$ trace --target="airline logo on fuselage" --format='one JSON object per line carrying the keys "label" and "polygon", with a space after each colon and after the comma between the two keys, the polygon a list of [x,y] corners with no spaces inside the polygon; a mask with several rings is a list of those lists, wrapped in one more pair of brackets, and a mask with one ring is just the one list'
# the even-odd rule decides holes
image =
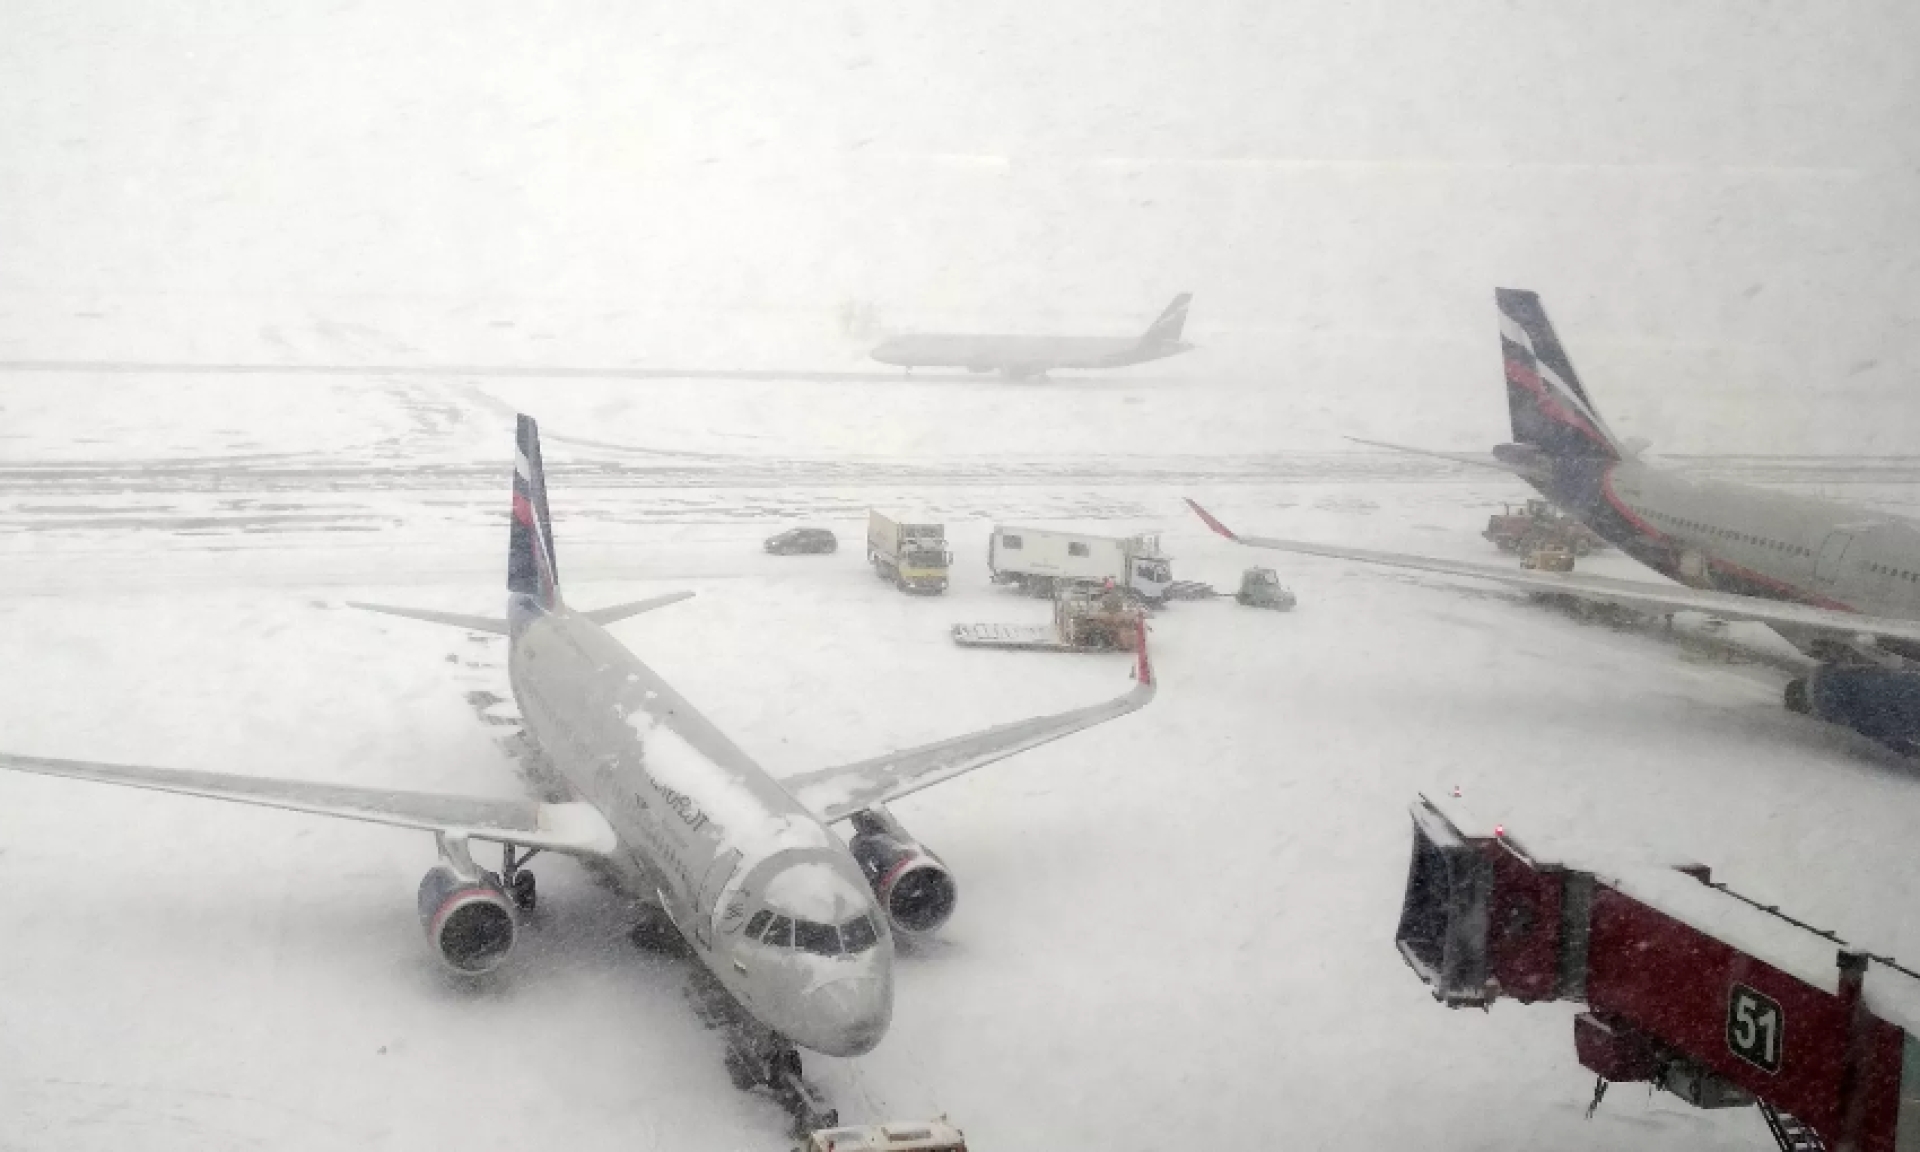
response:
{"label": "airline logo on fuselage", "polygon": [[[602,762],[595,773],[602,794],[617,808],[642,825],[660,825],[656,807],[670,813],[696,835],[711,837],[716,833],[707,831],[712,822],[693,799],[684,793],[661,784],[645,767],[643,749],[638,775],[659,799],[656,806],[642,790],[626,786],[622,776],[611,762]],[[686,893],[691,894],[696,886],[692,867],[679,850],[674,836],[658,835],[644,838],[646,853],[672,872]]]}
{"label": "airline logo on fuselage", "polygon": [[709,823],[708,818],[689,796],[661,784],[648,773],[647,777],[661,797],[664,806],[674,813],[694,831],[700,831]]}

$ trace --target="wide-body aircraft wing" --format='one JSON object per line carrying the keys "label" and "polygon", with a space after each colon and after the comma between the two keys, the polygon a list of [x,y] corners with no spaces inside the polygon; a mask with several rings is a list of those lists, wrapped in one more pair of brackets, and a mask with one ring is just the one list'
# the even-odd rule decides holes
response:
{"label": "wide-body aircraft wing", "polygon": [[1818,633],[1848,640],[1863,637],[1880,637],[1920,644],[1920,621],[1866,615],[1786,601],[1777,601],[1718,591],[1570,573],[1559,574],[1285,539],[1238,535],[1196,503],[1188,499],[1187,503],[1213,531],[1241,545],[1423,572],[1487,580],[1534,592],[1553,593],[1653,612],[1697,611],[1724,619],[1756,622],[1790,631]]}
{"label": "wide-body aircraft wing", "polygon": [[1370,447],[1380,448],[1402,453],[1435,458],[1472,466],[1499,470],[1523,476],[1529,475],[1530,470],[1522,464],[1513,460],[1503,459],[1493,453],[1470,453],[1446,451],[1347,436],[1348,441]]}
{"label": "wide-body aircraft wing", "polygon": [[154,767],[0,754],[0,769],[69,778],[423,830],[446,835],[592,858],[611,855],[618,847],[615,832],[597,810],[580,802],[554,804],[371,788],[306,781]]}
{"label": "wide-body aircraft wing", "polygon": [[1139,636],[1135,686],[1125,694],[1102,703],[1060,713],[1023,720],[849,764],[817,770],[781,780],[789,792],[828,822],[838,821],[989,764],[1136,711],[1153,700],[1156,688],[1143,625]]}

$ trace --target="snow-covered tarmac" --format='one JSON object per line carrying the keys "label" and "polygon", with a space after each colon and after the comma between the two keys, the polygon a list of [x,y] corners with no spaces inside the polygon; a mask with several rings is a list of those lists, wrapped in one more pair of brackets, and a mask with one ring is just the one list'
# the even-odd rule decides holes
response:
{"label": "snow-covered tarmac", "polygon": [[[1478,528],[1518,482],[1363,452],[1274,453],[1284,413],[1266,398],[1189,383],[1006,385],[738,382],[48,381],[8,377],[0,455],[0,746],[12,751],[517,796],[500,643],[344,609],[352,598],[491,612],[501,593],[509,413],[522,406],[543,419],[564,585],[582,606],[692,587],[695,600],[615,628],[748,749],[782,775],[1114,693],[1127,684],[1124,659],[962,651],[945,638],[954,620],[1039,620],[1044,607],[987,585],[983,541],[993,518],[1162,529],[1178,575],[1230,586],[1245,565],[1271,562],[1301,596],[1293,614],[1259,614],[1223,602],[1176,605],[1154,622],[1161,697],[1145,712],[913,797],[895,810],[957,873],[962,904],[941,939],[902,956],[894,1030],[871,1056],[808,1065],[851,1120],[948,1112],[984,1150],[1084,1148],[1755,1149],[1767,1137],[1755,1113],[1698,1113],[1668,1098],[1616,1091],[1590,1122],[1566,1005],[1450,1013],[1434,1003],[1393,949],[1414,793],[1459,784],[1475,809],[1539,843],[1588,841],[1713,864],[1717,878],[1886,953],[1920,956],[1919,768],[1778,706],[1786,672],[1773,662],[1575,621],[1500,591],[1233,548],[1183,514],[1182,494],[1260,532],[1486,558]],[[628,944],[626,908],[568,862],[540,860],[543,908],[502,978],[476,992],[443,979],[418,932],[412,891],[433,850],[422,835],[64,781],[0,777],[0,910],[9,975],[0,998],[0,1149],[778,1149],[784,1116],[727,1086],[719,1044],[682,1001],[683,971]],[[858,544],[868,504],[943,515],[955,536],[956,585],[945,599],[907,599],[867,574]],[[1828,462],[1712,465],[1901,508],[1914,491],[1898,469],[1860,483]],[[842,533],[838,556],[767,558],[759,538],[803,518]],[[1633,576],[1626,560],[1603,555],[1592,570]],[[1490,383],[1485,435],[1502,431]]]}

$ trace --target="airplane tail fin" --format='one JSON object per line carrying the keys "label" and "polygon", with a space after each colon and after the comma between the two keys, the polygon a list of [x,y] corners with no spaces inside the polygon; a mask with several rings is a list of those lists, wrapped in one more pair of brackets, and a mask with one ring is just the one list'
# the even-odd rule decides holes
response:
{"label": "airplane tail fin", "polygon": [[517,434],[512,487],[512,514],[509,545],[507,583],[510,593],[530,597],[543,608],[555,608],[560,600],[558,575],[537,425],[533,418],[521,413],[517,419]]}
{"label": "airplane tail fin", "polygon": [[1180,342],[1192,293],[1180,293],[1149,327],[1140,339],[1143,344],[1172,344]]}
{"label": "airplane tail fin", "polygon": [[[560,607],[557,570],[537,426],[531,416],[518,415],[508,562],[509,619],[499,619],[400,606],[349,601],[348,605],[362,610],[504,636],[512,636],[517,622],[526,618],[522,596],[544,610]],[[692,591],[680,591],[642,600],[587,610],[580,615],[593,622],[605,626],[694,596]]]}
{"label": "airplane tail fin", "polygon": [[1496,293],[1506,385],[1513,438],[1518,443],[1536,448],[1549,457],[1619,460],[1628,454],[1597,413],[1554,330],[1536,292],[1499,288]]}

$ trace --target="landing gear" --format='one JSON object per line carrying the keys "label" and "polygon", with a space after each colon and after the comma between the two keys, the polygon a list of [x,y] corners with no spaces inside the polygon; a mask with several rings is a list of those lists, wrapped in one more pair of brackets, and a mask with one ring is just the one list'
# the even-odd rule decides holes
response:
{"label": "landing gear", "polygon": [[838,1113],[804,1077],[800,1054],[792,1043],[770,1033],[752,1039],[737,1035],[731,1038],[724,1061],[729,1077],[736,1088],[745,1092],[764,1087],[792,1117],[795,1135],[803,1136],[816,1130],[839,1126]]}
{"label": "landing gear", "polygon": [[535,909],[537,902],[537,886],[534,874],[524,870],[524,865],[540,852],[536,847],[517,857],[514,845],[503,845],[503,865],[501,873],[501,882],[507,894],[517,910],[529,913]]}
{"label": "landing gear", "polygon": [[728,1045],[722,1063],[734,1088],[747,1092],[764,1090],[791,1115],[796,1136],[838,1126],[838,1113],[804,1077],[801,1056],[794,1044],[755,1020],[710,973],[698,969],[691,975],[685,992],[697,1015],[707,1026],[724,1033]]}
{"label": "landing gear", "polygon": [[528,871],[520,871],[514,875],[509,891],[510,898],[517,909],[524,912],[533,912],[537,902],[537,888],[535,875]]}

